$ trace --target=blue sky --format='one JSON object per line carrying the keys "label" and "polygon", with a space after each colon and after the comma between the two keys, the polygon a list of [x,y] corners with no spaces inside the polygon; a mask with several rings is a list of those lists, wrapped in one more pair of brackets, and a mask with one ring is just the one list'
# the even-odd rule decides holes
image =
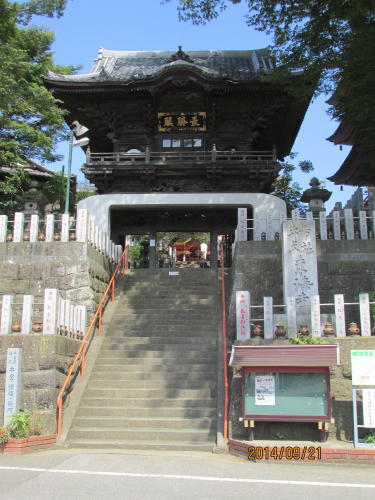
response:
{"label": "blue sky", "polygon": [[[64,16],[59,19],[40,18],[34,21],[55,31],[56,37],[53,48],[56,63],[82,65],[81,73],[87,73],[100,47],[115,50],[177,50],[178,45],[182,45],[183,50],[224,50],[259,49],[271,44],[271,38],[248,27],[245,22],[246,2],[231,6],[217,19],[204,26],[196,26],[178,21],[176,0],[165,3],[158,0],[69,0]],[[336,172],[348,153],[349,147],[343,147],[342,151],[325,139],[337,128],[337,123],[331,120],[327,114],[326,96],[320,96],[310,106],[293,148],[298,154],[297,160],[311,160],[315,168],[314,174],[296,173],[295,179],[306,189],[312,174],[322,180]],[[326,187],[334,192],[332,199],[326,205],[327,209],[331,209],[335,201],[346,201],[354,190],[344,185],[344,191],[340,191],[338,187],[327,181]],[[83,179],[80,169],[84,161],[84,154],[75,147],[73,161],[73,172]],[[58,151],[67,157],[67,144],[61,144]],[[60,170],[66,159],[53,167]]]}

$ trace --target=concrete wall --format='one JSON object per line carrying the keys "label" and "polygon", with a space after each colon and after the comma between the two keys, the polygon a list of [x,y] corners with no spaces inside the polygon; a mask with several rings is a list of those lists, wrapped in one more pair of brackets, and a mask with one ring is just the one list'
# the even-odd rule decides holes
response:
{"label": "concrete wall", "polygon": [[0,395],[0,425],[3,425],[4,407],[4,393],[7,347],[22,347],[22,388],[20,396],[20,409],[27,409],[43,414],[44,432],[53,434],[56,430],[56,404],[58,393],[73,358],[79,347],[80,342],[66,337],[57,336],[29,335],[11,334],[0,336]]}

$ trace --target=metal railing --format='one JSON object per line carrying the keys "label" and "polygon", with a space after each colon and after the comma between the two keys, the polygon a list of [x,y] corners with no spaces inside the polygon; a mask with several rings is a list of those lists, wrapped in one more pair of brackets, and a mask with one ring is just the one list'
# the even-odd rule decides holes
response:
{"label": "metal railing", "polygon": [[107,286],[99,302],[97,309],[83,338],[80,347],[77,352],[68,371],[64,382],[58,395],[56,408],[57,412],[57,429],[56,436],[59,437],[61,433],[62,419],[62,413],[63,397],[70,381],[72,375],[79,362],[81,362],[80,371],[81,376],[84,376],[86,349],[89,337],[92,337],[94,333],[96,323],[98,330],[98,335],[101,335],[102,327],[102,319],[103,311],[107,304],[109,299],[114,302],[115,292],[115,280],[120,270],[123,275],[128,266],[128,246],[126,246]]}
{"label": "metal railing", "polygon": [[222,325],[223,347],[223,366],[224,388],[224,411],[223,434],[223,438],[228,440],[228,409],[229,405],[228,384],[228,376],[227,353],[227,325],[226,304],[225,281],[225,259],[224,246],[221,242],[220,247],[221,273],[221,294],[222,316]]}
{"label": "metal railing", "polygon": [[215,149],[208,151],[173,151],[151,152],[147,148],[145,152],[133,153],[115,152],[105,153],[94,153],[88,152],[86,158],[86,165],[95,165],[128,166],[140,164],[166,164],[172,162],[191,162],[196,163],[219,162],[237,163],[262,162],[275,162],[277,159],[276,151],[219,151]]}

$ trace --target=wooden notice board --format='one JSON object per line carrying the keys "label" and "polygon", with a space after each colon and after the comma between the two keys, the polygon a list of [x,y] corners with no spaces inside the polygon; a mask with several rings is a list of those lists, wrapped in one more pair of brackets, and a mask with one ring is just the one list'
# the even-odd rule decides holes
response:
{"label": "wooden notice board", "polygon": [[325,368],[296,368],[292,369],[265,367],[263,369],[245,368],[243,380],[243,412],[245,419],[254,417],[258,420],[285,420],[316,421],[328,419],[331,413],[330,404],[329,371]]}

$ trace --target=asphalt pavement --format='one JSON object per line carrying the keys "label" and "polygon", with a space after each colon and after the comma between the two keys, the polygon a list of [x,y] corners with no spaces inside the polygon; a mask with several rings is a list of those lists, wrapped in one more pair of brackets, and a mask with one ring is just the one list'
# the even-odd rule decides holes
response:
{"label": "asphalt pavement", "polygon": [[370,466],[335,464],[287,462],[252,462],[225,454],[169,452],[156,452],[150,453],[133,451],[105,450],[55,449],[21,455],[0,455],[0,498],[9,500],[100,499],[160,500],[165,499],[225,499],[233,497],[244,498],[288,500],[344,499],[375,500],[375,468]]}

